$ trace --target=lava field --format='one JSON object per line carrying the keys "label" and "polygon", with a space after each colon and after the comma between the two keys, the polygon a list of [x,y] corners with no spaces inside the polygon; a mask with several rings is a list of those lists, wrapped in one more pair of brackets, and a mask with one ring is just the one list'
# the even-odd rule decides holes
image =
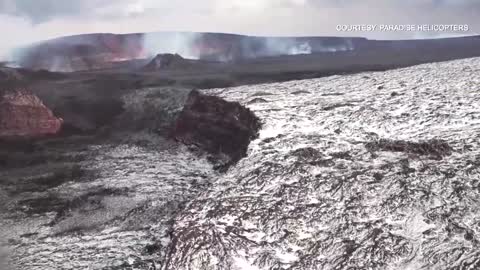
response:
{"label": "lava field", "polygon": [[[224,149],[210,146],[207,135],[197,136],[168,134],[171,127],[153,124],[185,115],[187,91],[177,95],[174,87],[141,87],[124,96],[126,108],[111,127],[94,135],[80,135],[42,140],[21,148],[0,148],[0,228],[0,238],[6,260],[13,269],[145,269],[180,270],[239,270],[390,269],[480,269],[480,57],[440,63],[426,64],[400,69],[284,82],[202,90],[203,95],[214,96],[212,105],[227,101],[225,118],[216,118],[214,111],[191,102],[191,106],[207,117],[199,120],[199,126],[208,126],[215,136],[229,133],[213,124],[230,125],[236,115],[245,115],[251,125],[231,125],[242,132],[248,126],[255,129],[247,132],[250,140],[241,156],[235,152],[232,161],[220,171],[214,162],[223,159]],[[202,139],[204,143],[184,143],[193,138]],[[208,149],[215,149],[215,155],[209,155]]]}

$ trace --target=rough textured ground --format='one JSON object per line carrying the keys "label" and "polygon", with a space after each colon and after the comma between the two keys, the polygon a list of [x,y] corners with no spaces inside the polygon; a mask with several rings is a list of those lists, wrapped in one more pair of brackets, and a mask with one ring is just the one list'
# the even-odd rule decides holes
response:
{"label": "rough textured ground", "polygon": [[214,183],[213,189],[191,202],[177,219],[167,269],[475,269],[480,267],[479,241],[480,143],[480,59],[470,59],[451,63],[431,64],[386,72],[330,77],[322,79],[214,90],[208,92],[249,106],[265,123],[260,139],[251,144],[249,156]]}
{"label": "rough textured ground", "polygon": [[[54,162],[44,169],[32,165],[29,172],[22,168],[1,173],[0,177],[9,196],[7,207],[8,212],[2,215],[1,223],[3,244],[8,245],[13,255],[11,259],[15,269],[108,269],[113,266],[123,270],[125,264],[136,264],[146,267],[151,266],[150,253],[162,250],[163,237],[168,237],[172,216],[181,208],[183,203],[194,198],[196,193],[210,184],[210,180],[207,176],[214,174],[206,160],[195,156],[185,149],[160,139],[150,138],[148,134],[142,134],[140,139],[149,142],[142,147],[134,145],[90,145],[83,149],[74,149],[64,156],[59,156],[63,166],[54,171]],[[28,185],[32,190],[21,189],[20,183],[28,181]],[[73,169],[65,165],[67,159],[71,159]],[[10,184],[5,185],[8,178]]]}
{"label": "rough textured ground", "polygon": [[[248,156],[223,174],[215,173],[205,159],[199,158],[185,149],[149,137],[144,145],[100,145],[68,152],[69,157],[77,155],[81,169],[68,168],[67,181],[40,191],[52,196],[47,205],[26,200],[27,194],[38,198],[38,191],[23,191],[21,200],[10,200],[15,190],[0,189],[0,199],[8,210],[1,216],[2,238],[13,255],[12,262],[19,269],[186,269],[419,269],[477,269],[480,265],[479,243],[480,225],[479,212],[480,172],[480,58],[446,62],[384,72],[329,77],[320,79],[212,90],[205,92],[244,104],[264,122],[259,138],[250,144]],[[8,176],[2,175],[0,179],[26,179],[9,171]],[[67,211],[51,211],[59,205]]]}
{"label": "rough textured ground", "polygon": [[63,120],[56,117],[54,115],[50,109],[46,107],[40,99],[34,95],[24,90],[19,90],[9,91],[2,94],[0,89],[0,138],[19,137],[33,137],[57,134],[60,130],[63,122]]}

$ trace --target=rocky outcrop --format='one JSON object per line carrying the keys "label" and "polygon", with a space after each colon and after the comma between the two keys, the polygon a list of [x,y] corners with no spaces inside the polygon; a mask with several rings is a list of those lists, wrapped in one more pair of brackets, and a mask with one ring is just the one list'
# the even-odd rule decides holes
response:
{"label": "rocky outcrop", "polygon": [[0,138],[13,138],[24,137],[31,138],[57,134],[60,130],[62,126],[63,120],[54,116],[51,110],[45,106],[41,100],[36,96],[23,90],[19,91],[11,91],[0,93]]}
{"label": "rocky outcrop", "polygon": [[220,63],[216,62],[207,61],[192,59],[187,59],[178,54],[158,54],[146,65],[144,66],[142,70],[147,72],[167,70],[181,71],[184,72],[190,70],[196,70],[198,71],[218,67]]}
{"label": "rocky outcrop", "polygon": [[215,161],[220,168],[226,168],[246,155],[250,141],[257,137],[258,132],[261,126],[259,119],[248,109],[236,102],[228,102],[218,97],[205,95],[195,90],[190,93],[183,110],[177,120],[174,128],[173,135],[175,139],[189,145],[194,145],[206,151],[214,156]]}
{"label": "rocky outcrop", "polygon": [[187,64],[185,59],[181,56],[177,54],[159,54],[147,65],[146,65],[144,69],[148,71],[152,71],[170,68],[180,67],[186,64]]}

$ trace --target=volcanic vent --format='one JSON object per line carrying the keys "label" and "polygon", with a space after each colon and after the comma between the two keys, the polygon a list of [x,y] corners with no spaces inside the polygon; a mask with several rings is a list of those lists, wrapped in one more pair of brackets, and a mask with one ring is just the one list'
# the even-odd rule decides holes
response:
{"label": "volcanic vent", "polygon": [[152,70],[157,70],[169,68],[179,68],[183,67],[187,64],[185,59],[181,56],[177,54],[159,54],[147,65],[146,65],[144,69],[154,71]]}
{"label": "volcanic vent", "polygon": [[219,64],[217,62],[205,61],[193,59],[187,59],[178,54],[158,54],[142,69],[145,71],[160,71],[164,70],[177,71],[200,70],[211,67],[215,64]]}

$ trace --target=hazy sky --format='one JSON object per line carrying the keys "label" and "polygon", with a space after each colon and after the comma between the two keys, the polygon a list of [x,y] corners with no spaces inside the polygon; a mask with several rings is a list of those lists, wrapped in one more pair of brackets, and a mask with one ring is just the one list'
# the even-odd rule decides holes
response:
{"label": "hazy sky", "polygon": [[[71,0],[0,0],[0,23],[2,30],[2,42],[0,42],[0,51],[20,44],[59,36],[95,32],[111,32],[116,33],[162,31],[188,31],[225,32],[258,35],[323,35],[346,36],[364,36],[377,39],[420,38],[434,36],[446,36],[460,34],[475,34],[480,32],[480,0],[302,0]],[[470,32],[466,33],[462,32],[407,32],[403,31],[371,32],[339,32],[336,27],[339,25],[366,24],[468,24]]]}

